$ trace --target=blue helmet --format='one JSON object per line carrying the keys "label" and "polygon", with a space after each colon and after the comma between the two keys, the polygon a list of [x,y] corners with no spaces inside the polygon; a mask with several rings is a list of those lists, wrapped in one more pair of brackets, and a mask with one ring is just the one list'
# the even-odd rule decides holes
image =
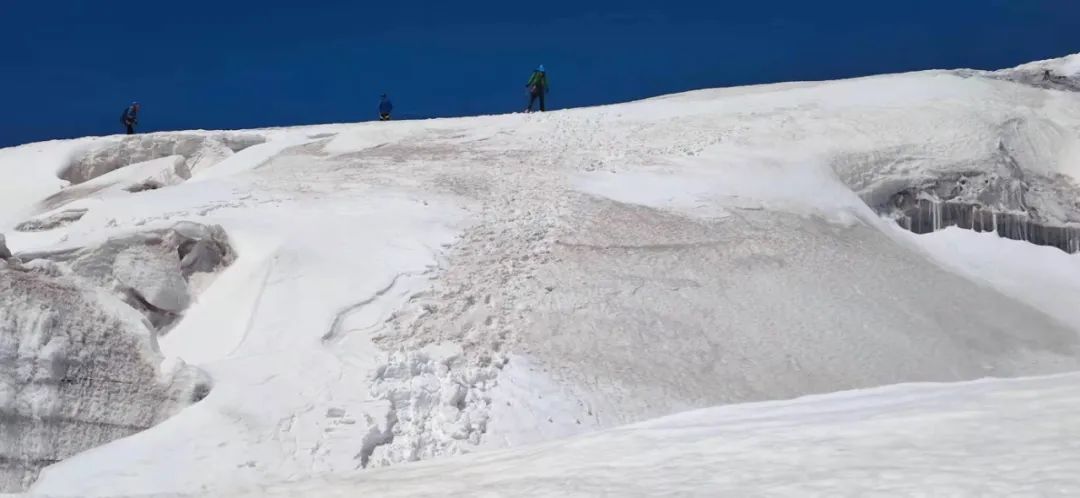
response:
{"label": "blue helmet", "polygon": [[542,72],[546,72],[543,64],[541,64],[537,67],[536,71]]}

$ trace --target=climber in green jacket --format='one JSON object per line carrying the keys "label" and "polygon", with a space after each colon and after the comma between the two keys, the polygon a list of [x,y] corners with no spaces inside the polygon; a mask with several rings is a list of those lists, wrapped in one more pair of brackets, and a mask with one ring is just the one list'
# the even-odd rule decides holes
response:
{"label": "climber in green jacket", "polygon": [[549,89],[549,85],[544,66],[541,64],[532,74],[526,85],[530,95],[529,103],[525,112],[532,112],[533,106],[537,99],[539,100],[539,110],[542,112],[546,110],[545,103],[545,95]]}

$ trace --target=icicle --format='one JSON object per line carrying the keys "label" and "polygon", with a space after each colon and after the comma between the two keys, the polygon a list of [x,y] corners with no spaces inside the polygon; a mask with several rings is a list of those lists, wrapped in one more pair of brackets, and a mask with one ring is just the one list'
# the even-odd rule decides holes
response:
{"label": "icicle", "polygon": [[944,202],[936,201],[935,204],[936,223],[935,232],[944,229],[943,223],[945,206]]}
{"label": "icicle", "polygon": [[1080,254],[1080,226],[1059,226],[1043,225],[1028,213],[1021,211],[1007,211],[999,212],[980,203],[972,203],[943,201],[931,194],[924,192],[915,197],[914,202],[907,202],[906,209],[897,206],[892,209],[891,217],[900,226],[909,231],[920,234],[933,233],[952,226],[981,233],[992,232],[1001,237],[1038,245],[1053,247],[1070,254]]}
{"label": "icicle", "polygon": [[929,226],[931,233],[937,231],[937,214],[937,206],[934,200],[927,200],[928,204]]}
{"label": "icicle", "polygon": [[935,200],[930,200],[931,228],[931,232],[937,232],[940,228],[939,223],[940,211],[940,207],[939,203]]}

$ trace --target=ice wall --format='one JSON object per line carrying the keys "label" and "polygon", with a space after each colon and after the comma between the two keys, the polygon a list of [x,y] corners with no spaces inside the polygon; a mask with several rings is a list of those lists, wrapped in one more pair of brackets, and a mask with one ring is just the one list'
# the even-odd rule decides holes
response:
{"label": "ice wall", "polygon": [[150,326],[140,314],[115,298],[55,272],[50,264],[32,263],[25,268],[16,262],[0,262],[0,491],[11,492],[27,488],[44,467],[76,453],[134,433],[157,424],[185,406],[203,398],[209,391],[209,381],[200,371],[179,362],[163,363]]}
{"label": "ice wall", "polygon": [[216,163],[248,147],[262,143],[266,140],[262,135],[223,133],[210,135],[199,133],[171,133],[167,134],[153,134],[125,137],[105,146],[94,146],[77,156],[59,173],[59,177],[74,184],[82,183],[129,165],[176,155],[184,157],[187,162],[187,167],[193,172]]}
{"label": "ice wall", "polygon": [[900,225],[915,233],[922,234],[934,232],[952,226],[982,232],[995,232],[1001,237],[1029,242],[1038,245],[1055,247],[1069,253],[1080,252],[1080,227],[1047,225],[1037,221],[1030,215],[1024,212],[999,212],[982,206],[978,204],[942,201],[930,198],[920,198],[913,201],[905,203],[905,207],[893,213]]}

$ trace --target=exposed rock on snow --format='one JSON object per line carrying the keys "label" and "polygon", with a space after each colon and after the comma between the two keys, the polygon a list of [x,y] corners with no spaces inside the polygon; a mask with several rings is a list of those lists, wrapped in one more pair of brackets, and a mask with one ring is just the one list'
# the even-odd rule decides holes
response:
{"label": "exposed rock on snow", "polygon": [[195,273],[215,271],[231,263],[235,257],[221,226],[208,226],[184,221],[168,229],[139,232],[110,239],[98,246],[52,252],[19,254],[21,260],[47,259],[59,263],[71,273],[97,286],[110,291],[129,305],[143,313],[157,330],[165,330],[176,321],[193,300],[187,280]]}
{"label": "exposed rock on snow", "polygon": [[16,491],[26,488],[36,477],[41,468],[77,453],[153,426],[206,395],[210,382],[200,371],[181,363],[163,364],[151,329],[141,316],[111,296],[92,289],[68,277],[55,277],[40,271],[22,271],[0,268],[0,491]]}
{"label": "exposed rock on snow", "polygon": [[14,229],[26,232],[50,230],[76,222],[80,219],[87,213],[88,209],[83,208],[79,209],[69,209],[47,215],[18,224]]}

